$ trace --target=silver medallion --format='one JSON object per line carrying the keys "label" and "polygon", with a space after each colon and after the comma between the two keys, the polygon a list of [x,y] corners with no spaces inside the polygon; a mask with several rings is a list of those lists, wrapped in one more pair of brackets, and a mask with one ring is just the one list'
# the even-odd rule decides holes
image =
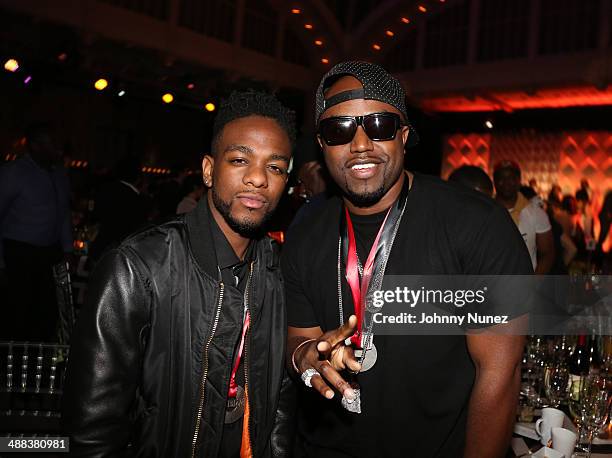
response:
{"label": "silver medallion", "polygon": [[245,393],[244,388],[238,385],[237,388],[237,392],[235,397],[231,397],[227,399],[225,417],[224,423],[227,424],[233,423],[239,420],[243,416],[245,408]]}
{"label": "silver medallion", "polygon": [[365,354],[364,361],[363,359],[361,373],[369,370],[376,364],[377,360],[377,350],[376,346],[372,342],[371,348],[369,348]]}
{"label": "silver medallion", "polygon": [[374,335],[369,335],[368,337],[362,336],[362,344],[363,348],[359,348],[355,350],[355,358],[361,365],[361,370],[358,372],[364,372],[368,371],[374,367],[378,358],[378,352],[376,349],[376,345],[374,345]]}

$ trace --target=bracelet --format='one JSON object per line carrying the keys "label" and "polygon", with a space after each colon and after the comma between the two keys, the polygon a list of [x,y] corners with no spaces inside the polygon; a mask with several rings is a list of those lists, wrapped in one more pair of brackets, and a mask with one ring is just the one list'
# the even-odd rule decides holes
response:
{"label": "bracelet", "polygon": [[296,373],[301,374],[301,373],[296,364],[295,359],[295,355],[298,350],[303,346],[306,344],[318,340],[314,338],[310,339],[305,340],[298,345],[293,352],[291,358],[293,367],[296,372]]}

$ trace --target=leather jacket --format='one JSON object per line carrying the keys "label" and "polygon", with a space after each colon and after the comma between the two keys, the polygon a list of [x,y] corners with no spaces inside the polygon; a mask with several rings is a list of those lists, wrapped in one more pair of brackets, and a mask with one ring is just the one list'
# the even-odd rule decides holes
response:
{"label": "leather jacket", "polygon": [[[73,339],[66,380],[62,416],[63,430],[69,435],[72,455],[94,457],[214,457],[218,455],[223,431],[225,407],[234,349],[242,331],[243,297],[218,280],[216,260],[204,241],[209,235],[210,218],[204,197],[196,210],[184,216],[133,235],[101,259],[89,284],[87,302],[80,315]],[[249,406],[248,426],[252,452],[255,457],[289,456],[293,445],[294,430],[293,423],[294,389],[284,370],[286,318],[277,251],[273,241],[266,238],[256,242],[248,304],[251,320],[243,355]],[[230,311],[231,320],[219,320],[221,307]]]}

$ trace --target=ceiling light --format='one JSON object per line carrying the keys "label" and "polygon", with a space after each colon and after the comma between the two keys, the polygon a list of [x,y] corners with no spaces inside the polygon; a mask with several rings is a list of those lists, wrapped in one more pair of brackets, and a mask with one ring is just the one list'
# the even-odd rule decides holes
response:
{"label": "ceiling light", "polygon": [[165,93],[162,97],[163,102],[167,104],[172,103],[174,99],[173,95],[170,93]]}
{"label": "ceiling light", "polygon": [[425,6],[421,5],[419,5],[418,8],[419,11],[423,13],[427,12],[427,8]]}
{"label": "ceiling light", "polygon": [[314,44],[318,46],[322,46],[323,45],[323,41],[321,40],[316,40],[315,39]]}
{"label": "ceiling light", "polygon": [[94,84],[95,89],[99,90],[100,91],[104,90],[108,85],[108,81],[106,79],[102,78],[101,78],[97,80],[96,80]]}
{"label": "ceiling light", "polygon": [[392,37],[394,36],[394,32],[390,30],[386,30],[386,32],[385,32],[387,36]]}
{"label": "ceiling light", "polygon": [[377,51],[380,51],[381,50],[381,46],[377,44],[373,44],[372,48]]}
{"label": "ceiling light", "polygon": [[4,64],[4,69],[10,72],[16,72],[19,68],[19,64],[17,60],[12,58],[7,60]]}
{"label": "ceiling light", "polygon": [[409,18],[405,17],[402,17],[401,20],[403,23],[407,24],[411,23],[410,22]]}
{"label": "ceiling light", "polygon": [[297,8],[295,8],[291,10],[291,13],[296,14],[300,14],[301,12],[301,10]]}
{"label": "ceiling light", "polygon": [[325,58],[322,58],[321,61],[323,64],[327,64],[329,63],[329,59]]}
{"label": "ceiling light", "polygon": [[216,106],[211,102],[207,103],[206,103],[204,107],[208,112],[213,112],[216,108]]}
{"label": "ceiling light", "polygon": [[304,25],[305,29],[311,30],[312,28],[313,30],[313,25],[309,23],[307,23]]}

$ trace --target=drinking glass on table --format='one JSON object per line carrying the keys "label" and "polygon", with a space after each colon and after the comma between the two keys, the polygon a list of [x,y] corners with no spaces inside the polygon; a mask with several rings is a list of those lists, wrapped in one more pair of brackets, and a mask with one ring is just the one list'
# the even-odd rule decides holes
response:
{"label": "drinking glass on table", "polygon": [[546,379],[546,393],[552,407],[557,408],[564,401],[568,398],[569,392],[568,390],[569,386],[569,371],[567,367],[563,365],[557,365],[549,369]]}
{"label": "drinking glass on table", "polygon": [[612,396],[607,386],[607,379],[600,375],[590,375],[585,380],[580,395],[581,426],[587,438],[587,444],[586,457],[590,458],[591,454],[591,448],[594,437],[603,426],[609,417]]}

